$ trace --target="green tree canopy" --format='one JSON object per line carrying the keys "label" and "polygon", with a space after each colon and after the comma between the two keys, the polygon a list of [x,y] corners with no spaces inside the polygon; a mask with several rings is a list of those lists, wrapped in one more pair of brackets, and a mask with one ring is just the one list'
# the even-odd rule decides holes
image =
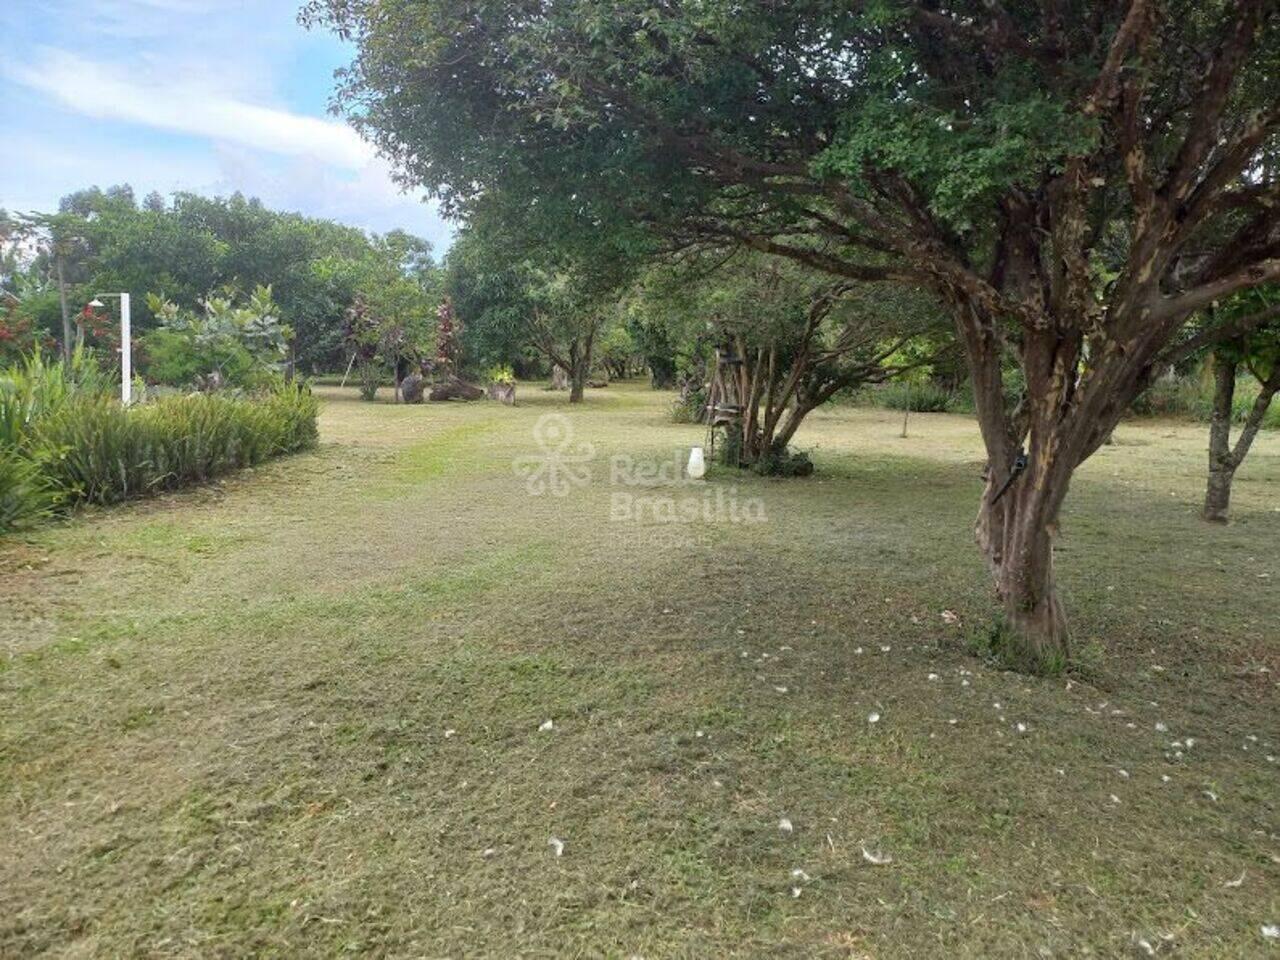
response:
{"label": "green tree canopy", "polygon": [[[1052,579],[1052,537],[1073,470],[1102,444],[1137,394],[1189,348],[1188,325],[1199,309],[1230,294],[1280,278],[1280,182],[1275,161],[1280,117],[1280,10],[1271,0],[1079,0],[832,3],[818,0],[744,6],[734,0],[691,3],[585,0],[515,6],[490,0],[311,0],[303,18],[330,25],[359,46],[339,94],[351,117],[399,166],[406,180],[428,186],[450,212],[470,217],[480,205],[502,203],[511,221],[557,245],[584,250],[602,235],[625,247],[734,241],[840,278],[924,285],[946,304],[968,361],[989,466],[979,534],[1020,656],[1033,663],[1060,665],[1068,654],[1068,632]],[[1027,402],[1006,405],[1005,357],[1020,365]]]}

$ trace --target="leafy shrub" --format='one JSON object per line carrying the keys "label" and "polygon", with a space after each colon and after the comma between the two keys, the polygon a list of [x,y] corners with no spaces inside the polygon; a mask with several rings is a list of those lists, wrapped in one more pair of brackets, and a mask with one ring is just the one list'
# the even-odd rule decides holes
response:
{"label": "leafy shrub", "polygon": [[1132,412],[1140,416],[1183,418],[1198,420],[1208,420],[1212,412],[1212,401],[1199,382],[1191,378],[1162,379],[1153,384],[1138,397],[1131,406]]}
{"label": "leafy shrub", "polygon": [[516,376],[511,366],[506,364],[500,364],[493,367],[488,371],[487,377],[490,383],[504,385],[516,384]]}
{"label": "leafy shrub", "polygon": [[[1135,415],[1179,419],[1189,419],[1206,423],[1212,418],[1213,402],[1211,384],[1198,377],[1163,378],[1153,384],[1133,402],[1131,409]],[[1252,378],[1241,376],[1237,382],[1237,387],[1233,401],[1232,418],[1234,423],[1242,423],[1247,417],[1259,391],[1258,382]],[[1273,403],[1263,420],[1263,428],[1280,429],[1280,405]]]}
{"label": "leafy shrub", "polygon": [[269,388],[281,376],[272,369],[261,364],[245,346],[234,341],[223,341],[203,345],[198,349],[189,335],[160,327],[145,336],[144,345],[147,357],[147,372],[150,379],[159,384],[184,386],[200,383],[215,372],[223,384],[250,390]]}
{"label": "leafy shrub", "polygon": [[782,477],[807,477],[814,473],[814,465],[807,453],[802,451],[791,452],[785,449],[772,451],[755,465],[755,471],[765,476]]}
{"label": "leafy shrub", "polygon": [[672,402],[670,416],[673,423],[692,423],[701,422],[702,413],[706,403],[705,392],[701,389],[692,389]]}
{"label": "leafy shrub", "polygon": [[288,326],[280,322],[270,286],[258,286],[246,299],[242,307],[235,304],[234,291],[224,296],[211,296],[202,302],[202,312],[191,312],[153,294],[148,295],[148,306],[155,313],[159,327],[141,339],[148,375],[153,381],[174,386],[215,386],[226,385],[252,390],[269,388],[279,381],[278,369],[293,333]]}
{"label": "leafy shrub", "polygon": [[931,383],[888,383],[877,389],[874,395],[881,405],[896,410],[909,409],[914,412],[949,412],[955,403],[955,395]]}
{"label": "leafy shrub", "polygon": [[54,504],[54,496],[41,472],[40,465],[14,449],[0,449],[0,533],[28,525],[48,516]]}

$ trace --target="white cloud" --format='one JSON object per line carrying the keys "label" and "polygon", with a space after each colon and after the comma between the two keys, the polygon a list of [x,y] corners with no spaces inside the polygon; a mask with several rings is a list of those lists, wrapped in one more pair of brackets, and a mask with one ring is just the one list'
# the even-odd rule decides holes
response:
{"label": "white cloud", "polygon": [[10,63],[3,68],[13,81],[48,95],[75,112],[95,118],[124,121],[286,155],[315,157],[346,169],[362,169],[374,159],[376,153],[353,129],[342,123],[258,105],[232,97],[203,82],[181,78],[138,82],[103,64],[94,63],[55,48],[42,48],[35,63]]}
{"label": "white cloud", "polygon": [[389,165],[378,158],[355,172],[339,171],[310,157],[296,157],[273,162],[255,151],[223,145],[216,152],[220,175],[211,187],[212,192],[225,193],[236,191],[259,197],[275,209],[296,210],[314,216],[330,219],[378,232],[401,228],[428,239],[437,252],[443,252],[450,245],[452,229],[439,214],[436,203],[423,202],[421,191],[404,192],[393,181]]}

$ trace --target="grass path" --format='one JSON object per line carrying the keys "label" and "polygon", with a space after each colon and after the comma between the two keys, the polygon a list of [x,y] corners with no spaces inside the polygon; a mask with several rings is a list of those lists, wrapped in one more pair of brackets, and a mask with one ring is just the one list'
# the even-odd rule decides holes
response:
{"label": "grass path", "polygon": [[[997,671],[965,654],[964,635],[990,618],[990,593],[970,534],[982,455],[971,419],[917,415],[904,442],[896,413],[841,408],[815,416],[800,439],[819,463],[816,478],[782,483],[716,473],[707,485],[763,504],[765,523],[610,521],[617,492],[689,498],[689,488],[611,485],[609,457],[671,459],[701,431],[665,422],[666,395],[615,385],[571,411],[559,396],[525,388],[519,405],[372,406],[325,389],[321,450],[243,474],[215,487],[85,516],[0,549],[0,955],[124,956],[385,955],[960,957],[1122,955],[1243,956],[1266,955],[1260,926],[1280,922],[1280,436],[1263,435],[1239,476],[1231,526],[1211,529],[1196,519],[1206,438],[1197,426],[1131,424],[1079,473],[1063,524],[1059,571],[1077,641],[1095,650],[1083,675],[1043,681]],[[563,498],[529,496],[511,460],[535,453],[534,423],[557,411],[596,449],[589,482]]]}

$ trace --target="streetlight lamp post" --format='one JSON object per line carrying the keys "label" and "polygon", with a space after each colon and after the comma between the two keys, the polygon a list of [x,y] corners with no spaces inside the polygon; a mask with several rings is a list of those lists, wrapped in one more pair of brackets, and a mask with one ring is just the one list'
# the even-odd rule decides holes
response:
{"label": "streetlight lamp post", "polygon": [[121,403],[127,407],[131,402],[132,373],[131,364],[131,309],[130,294],[126,292],[116,294],[99,294],[87,305],[97,308],[103,307],[102,297],[119,298],[121,311]]}

